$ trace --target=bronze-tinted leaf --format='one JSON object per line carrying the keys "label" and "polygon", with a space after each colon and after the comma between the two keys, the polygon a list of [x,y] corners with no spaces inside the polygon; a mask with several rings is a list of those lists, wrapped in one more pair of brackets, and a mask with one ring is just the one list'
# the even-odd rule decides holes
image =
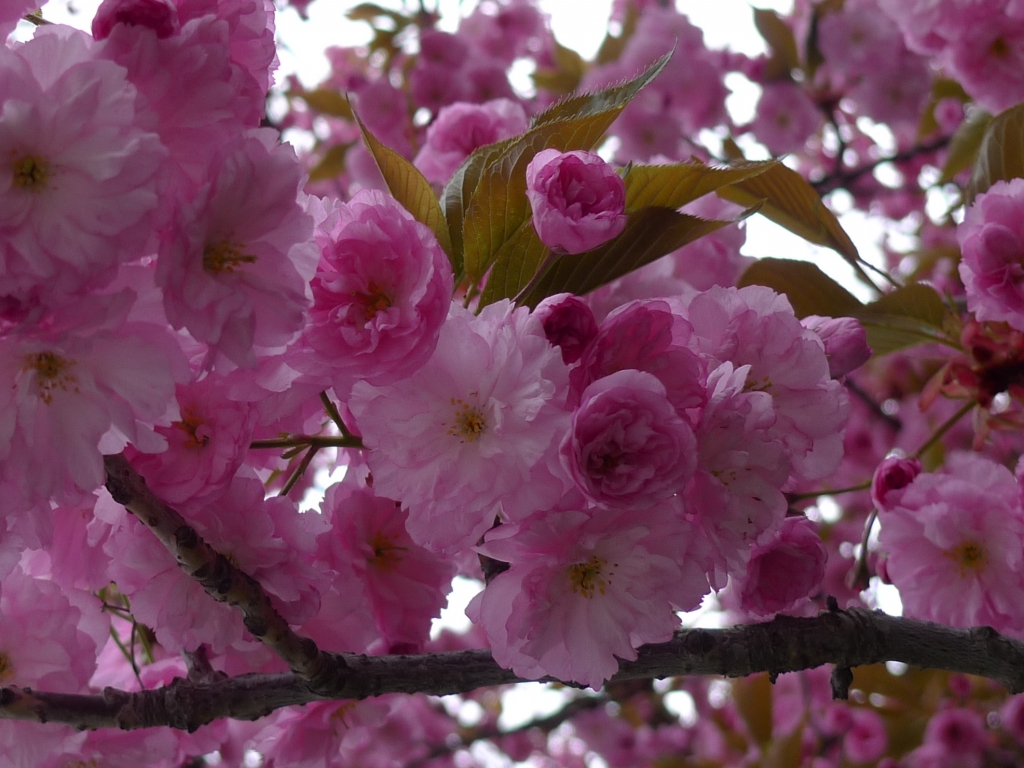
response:
{"label": "bronze-tinted leaf", "polygon": [[333,145],[326,151],[318,163],[309,172],[309,181],[323,181],[336,178],[345,171],[347,153],[352,143]]}
{"label": "bronze-tinted leaf", "polygon": [[[525,298],[525,303],[534,306],[548,296],[563,292],[570,292],[583,295],[695,240],[743,218],[754,211],[747,211],[735,220],[726,221],[701,219],[664,208],[647,208],[631,215],[623,232],[616,238],[600,247],[581,254],[563,256],[544,274]],[[509,285],[504,292],[513,296],[525,283],[519,285]]]}
{"label": "bronze-tinted leaf", "polygon": [[1008,109],[993,117],[987,127],[979,150],[970,182],[965,192],[965,203],[970,204],[976,195],[984,192],[998,181],[1005,181],[1015,178],[1024,178],[1024,102]]}
{"label": "bronze-tinted leaf", "polygon": [[310,108],[319,113],[331,116],[344,118],[349,120],[353,119],[352,110],[347,98],[340,92],[325,88],[319,88],[311,91],[294,91],[290,95],[299,97],[308,104]]}
{"label": "bronze-tinted leaf", "polygon": [[441,247],[452,262],[453,270],[458,272],[458,265],[452,257],[453,252],[447,224],[438,200],[429,183],[416,167],[400,154],[382,144],[356,116],[364,142],[374,158],[391,194],[416,220],[430,228],[434,233]]}
{"label": "bronze-tinted leaf", "polygon": [[587,65],[583,58],[576,51],[561,45],[556,40],[554,51],[554,66],[548,67],[538,67],[531,77],[537,87],[554,94],[568,94],[574,92],[578,87],[587,69]]}
{"label": "bronze-tinted leaf", "polygon": [[771,53],[766,67],[770,70],[765,74],[770,79],[776,79],[788,77],[790,72],[800,67],[800,60],[796,40],[792,30],[775,10],[753,8],[755,26],[768,45]]}
{"label": "bronze-tinted leaf", "polygon": [[452,188],[452,207],[465,200],[466,189],[472,182],[471,172],[479,172],[479,178],[465,211],[462,224],[463,262],[466,274],[472,282],[478,282],[492,265],[499,249],[529,219],[531,212],[526,195],[526,168],[536,154],[544,149],[556,149],[560,151],[591,150],[600,142],[607,130],[635,94],[658,74],[668,60],[667,55],[638,77],[625,83],[594,93],[571,98],[559,103],[536,118],[533,127],[524,134],[503,144],[498,154],[482,153],[480,163],[462,166],[466,172],[460,181],[452,180],[446,188],[445,211],[449,210],[448,187]]}
{"label": "bronze-tinted leaf", "polygon": [[718,190],[718,196],[747,207],[763,203],[759,213],[810,242],[834,249],[851,265],[868,285],[873,285],[861,267],[859,254],[856,247],[835,216],[827,207],[813,187],[798,173],[782,164],[776,164],[757,175]]}
{"label": "bronze-tinted leaf", "polygon": [[898,289],[850,314],[859,319],[867,334],[869,344],[876,355],[883,355],[893,351],[924,343],[948,343],[956,346],[956,341],[947,338],[945,327],[948,310],[939,294],[930,286],[920,283],[916,283]]}
{"label": "bronze-tinted leaf", "polygon": [[811,315],[838,317],[855,315],[863,306],[859,300],[825,273],[813,263],[789,259],[763,258],[750,265],[738,281],[738,286],[763,285],[787,296],[798,318],[802,318]]}
{"label": "bronze-tinted leaf", "polygon": [[779,161],[742,163],[727,167],[708,166],[698,162],[645,166],[632,165],[626,177],[626,212],[632,213],[647,207],[661,207],[677,209],[726,185],[733,184],[764,172]]}
{"label": "bronze-tinted leaf", "polygon": [[972,166],[976,159],[988,126],[992,119],[991,114],[979,109],[974,111],[961,124],[953,134],[939,181],[944,184],[950,182],[962,171]]}
{"label": "bronze-tinted leaf", "polygon": [[595,57],[595,64],[601,65],[617,61],[621,55],[627,43],[634,33],[639,16],[639,12],[634,4],[627,3],[621,31],[617,36],[613,36],[610,30],[606,35]]}
{"label": "bronze-tinted leaf", "polygon": [[935,109],[940,100],[953,98],[965,104],[971,100],[959,83],[952,79],[939,77],[933,83],[928,103],[924,110],[919,124],[917,137],[919,141],[923,141],[941,128],[935,116]]}
{"label": "bronze-tinted leaf", "polygon": [[773,724],[773,687],[767,674],[756,674],[747,677],[733,680],[731,684],[732,698],[751,735],[760,746],[768,744],[772,740]]}

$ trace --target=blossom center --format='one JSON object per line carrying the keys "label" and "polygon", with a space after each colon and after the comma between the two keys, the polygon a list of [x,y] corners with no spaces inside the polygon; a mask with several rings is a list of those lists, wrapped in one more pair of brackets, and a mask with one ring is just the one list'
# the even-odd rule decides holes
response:
{"label": "blossom center", "polygon": [[370,546],[373,551],[373,556],[368,562],[374,566],[384,571],[388,571],[401,562],[403,557],[401,553],[407,551],[406,547],[397,546],[393,540],[382,532],[377,532],[370,541]]}
{"label": "blossom center", "polygon": [[[606,560],[594,555],[588,561],[574,564],[569,567],[569,578],[573,593],[581,594],[588,599],[593,597],[596,592],[601,595],[605,594],[607,588],[610,584],[614,571],[607,568],[608,564]],[[612,566],[613,570],[618,564],[613,562]]]}
{"label": "blossom center", "polygon": [[984,547],[973,541],[967,541],[944,553],[957,564],[961,577],[966,577],[969,571],[976,574],[984,569],[987,557]]}
{"label": "blossom center", "polygon": [[994,58],[1004,59],[1008,57],[1010,53],[1010,47],[1006,40],[1001,36],[993,40],[988,49],[988,53]]}
{"label": "blossom center", "polygon": [[34,192],[40,191],[46,187],[49,176],[49,164],[46,159],[37,155],[25,155],[14,160],[12,165],[13,169],[13,183],[17,187]]}
{"label": "blossom center", "polygon": [[13,676],[13,667],[9,655],[3,652],[0,652],[0,682],[7,680]]}
{"label": "blossom center", "polygon": [[211,274],[233,273],[236,267],[245,263],[253,263],[257,260],[256,256],[242,253],[243,244],[224,239],[206,246],[203,256],[203,269]]}
{"label": "blossom center", "polygon": [[78,393],[77,379],[70,371],[75,361],[69,361],[52,352],[43,352],[26,356],[23,371],[35,370],[39,398],[48,405],[52,403],[54,390],[68,391],[70,389]]}
{"label": "blossom center", "polygon": [[393,299],[382,287],[373,282],[370,282],[367,293],[358,293],[354,295],[359,301],[363,309],[364,319],[368,322],[374,318],[378,312],[385,311],[394,305]]}
{"label": "blossom center", "polygon": [[203,421],[194,414],[189,408],[184,411],[184,418],[180,421],[173,423],[173,426],[183,431],[188,435],[185,444],[190,447],[205,447],[209,441],[209,434],[198,435],[197,431],[204,425]]}
{"label": "blossom center", "polygon": [[471,406],[460,399],[452,398],[451,404],[456,407],[452,426],[448,429],[448,434],[459,437],[461,442],[474,442],[486,431],[487,423],[483,412],[477,407]]}

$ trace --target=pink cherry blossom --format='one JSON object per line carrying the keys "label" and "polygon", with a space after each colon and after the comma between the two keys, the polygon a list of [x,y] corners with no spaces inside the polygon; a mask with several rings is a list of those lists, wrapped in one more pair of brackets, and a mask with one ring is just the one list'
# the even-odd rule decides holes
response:
{"label": "pink cherry blossom", "polygon": [[576,254],[593,249],[618,236],[626,226],[625,203],[625,186],[620,176],[595,153],[577,151],[562,153],[552,148],[538,152],[526,168],[527,194],[533,214],[533,224],[541,241],[556,253]]}
{"label": "pink cherry blossom", "polygon": [[276,347],[287,345],[301,327],[308,302],[308,286],[315,264],[315,249],[311,241],[312,219],[297,202],[301,172],[292,149],[277,143],[277,135],[271,130],[250,131],[228,151],[221,152],[212,164],[208,182],[192,205],[180,209],[172,230],[167,233],[158,262],[157,283],[163,289],[167,318],[175,328],[185,327],[195,337],[240,366],[252,367],[256,360],[253,346]]}
{"label": "pink cherry blossom", "polygon": [[156,135],[136,126],[136,94],[121,67],[94,57],[94,43],[88,35],[55,25],[15,48],[0,47],[0,156],[7,158],[0,180],[0,300],[17,304],[37,299],[53,304],[83,289],[101,287],[113,280],[118,264],[142,256],[152,234],[153,214],[159,200],[158,170],[167,154]]}
{"label": "pink cherry blossom", "polygon": [[801,87],[789,81],[778,81],[765,84],[757,108],[757,116],[750,128],[759,141],[774,155],[782,155],[801,150],[807,138],[819,129],[824,119],[822,112],[811,100]]}
{"label": "pink cherry blossom", "polygon": [[123,24],[147,27],[153,31],[158,38],[165,38],[180,31],[177,9],[171,0],[104,0],[97,10],[92,23],[92,32],[95,39],[102,40],[109,36],[113,27],[118,24]]}
{"label": "pink cherry blossom", "polygon": [[878,512],[881,525],[879,544],[887,556],[886,566],[889,579],[899,589],[906,615],[961,627],[987,625],[1020,637],[1024,632],[1024,621],[1018,599],[1024,580],[1024,513],[1021,509],[1016,481],[1008,469],[976,454],[954,454],[943,473],[920,473],[904,490],[896,506]]}
{"label": "pink cherry blossom", "polygon": [[818,592],[824,579],[827,553],[814,525],[807,518],[799,516],[785,518],[771,541],[754,547],[747,565],[745,574],[739,577],[735,586],[740,598],[740,608],[751,616],[768,617],[774,614],[793,610]]}
{"label": "pink cherry blossom", "polygon": [[12,0],[4,3],[0,8],[0,39],[6,39],[9,34],[13,31],[18,21],[25,15],[37,9],[38,5],[38,0]]}
{"label": "pink cherry blossom", "polygon": [[666,396],[665,388],[654,375],[634,370],[624,370],[596,380],[583,391],[580,407],[573,413],[571,429],[561,443],[561,460],[582,493],[596,503],[610,507],[642,508],[667,499],[681,491],[694,472],[697,461],[697,445],[691,426],[677,412]]}
{"label": "pink cherry blossom", "polygon": [[[396,501],[379,497],[369,488],[340,482],[328,488],[321,509],[331,524],[331,531],[321,536],[318,548],[344,549],[344,558],[351,561],[372,605],[376,625],[382,636],[384,649],[390,653],[420,653],[429,635],[431,623],[445,604],[454,574],[454,563],[448,558],[443,559],[415,544],[405,529],[407,514]],[[338,560],[339,555],[333,555],[328,561]]]}
{"label": "pink cherry blossom", "polygon": [[634,660],[640,643],[667,641],[680,621],[672,611],[694,609],[708,590],[699,534],[674,513],[674,505],[662,505],[639,514],[598,509],[587,510],[569,495],[555,511],[538,514],[518,524],[500,526],[489,533],[479,551],[512,566],[492,580],[466,611],[487,633],[496,662],[527,678],[548,675],[598,688],[619,668],[617,658]]}
{"label": "pink cherry blossom", "polygon": [[429,181],[443,185],[474,150],[484,145],[496,143],[524,132],[528,126],[528,119],[525,111],[519,103],[506,99],[496,99],[480,104],[456,103],[441,109],[437,117],[427,130],[426,141],[416,156],[414,163]]}
{"label": "pink cherry blossom", "polygon": [[920,460],[903,458],[893,456],[885,459],[878,465],[873,476],[871,486],[871,498],[877,509],[889,509],[898,504],[904,490],[921,472],[922,466]]}
{"label": "pink cherry blossom", "polygon": [[708,361],[729,361],[736,367],[750,365],[746,387],[750,390],[768,392],[771,396],[777,420],[772,430],[789,452],[795,478],[813,481],[830,476],[842,460],[842,431],[847,417],[849,402],[841,383],[832,379],[822,343],[817,335],[801,326],[785,296],[761,286],[749,286],[741,289],[714,287],[694,297],[688,305],[687,315],[694,329],[691,346]]}
{"label": "pink cherry blossom", "polygon": [[1018,330],[1024,330],[1024,179],[995,182],[985,193],[978,195],[967,211],[964,220],[956,232],[963,256],[958,270],[967,292],[968,307],[980,321],[1005,321]]}
{"label": "pink cherry blossom", "polygon": [[376,385],[391,384],[409,375],[426,362],[435,349],[440,328],[447,315],[453,287],[453,275],[448,259],[431,231],[402,208],[393,198],[378,191],[362,190],[348,202],[327,213],[315,236],[322,255],[312,285],[314,302],[302,341],[311,359],[304,365],[312,370],[326,370],[336,392],[344,396],[357,379]]}
{"label": "pink cherry blossom", "polygon": [[162,499],[171,504],[211,497],[225,490],[246,456],[253,432],[256,413],[253,404],[231,400],[227,396],[227,385],[221,376],[210,375],[186,385],[177,385],[177,398],[180,418],[167,427],[157,427],[156,432],[167,440],[168,449],[160,453],[148,454],[129,449],[128,455],[135,467]]}
{"label": "pink cherry blossom", "polygon": [[515,309],[505,300],[488,306],[476,317],[454,305],[430,361],[410,376],[384,388],[356,382],[349,405],[370,452],[368,458],[376,493],[400,501],[409,511],[408,529],[414,541],[430,550],[450,553],[472,545],[493,523],[500,502],[517,506],[527,499],[538,509],[563,495],[564,487],[560,481],[546,483],[541,499],[536,481],[550,474],[546,466],[552,459],[570,416],[564,409],[567,375],[558,350],[546,340],[539,322],[524,308]]}
{"label": "pink cherry blossom", "polygon": [[832,378],[838,379],[858,368],[870,359],[872,352],[867,343],[866,331],[855,318],[834,318],[811,315],[801,319],[801,325],[815,333],[822,341],[829,366],[829,372]]}
{"label": "pink cherry blossom", "polygon": [[598,328],[593,312],[584,300],[571,294],[563,293],[548,297],[539,303],[534,312],[535,316],[541,321],[547,340],[561,349],[563,362],[569,365],[578,361],[581,357],[585,348],[597,334]]}

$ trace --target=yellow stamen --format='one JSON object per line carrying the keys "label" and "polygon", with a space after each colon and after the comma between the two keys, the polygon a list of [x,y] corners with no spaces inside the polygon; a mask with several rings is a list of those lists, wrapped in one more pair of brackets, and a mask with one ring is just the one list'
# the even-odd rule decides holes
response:
{"label": "yellow stamen", "polygon": [[69,391],[79,392],[77,379],[69,370],[76,364],[51,352],[43,352],[32,355],[26,355],[23,372],[35,371],[39,398],[48,405],[52,403],[54,390]]}
{"label": "yellow stamen", "polygon": [[611,570],[607,569],[608,561],[595,555],[585,562],[574,564],[569,567],[569,575],[572,591],[589,599],[596,593],[604,595],[618,564],[613,562]]}
{"label": "yellow stamen", "polygon": [[353,292],[353,297],[357,299],[363,306],[364,319],[368,322],[374,318],[378,312],[385,311],[393,306],[393,299],[383,288],[374,282],[370,282],[367,293],[357,293]]}
{"label": "yellow stamen", "polygon": [[188,437],[186,441],[185,445],[191,447],[203,447],[207,445],[209,441],[209,436],[205,435],[200,438],[197,434],[197,429],[205,423],[196,416],[191,409],[186,408],[183,414],[183,420],[173,423],[173,426],[187,433]]}
{"label": "yellow stamen", "polygon": [[15,186],[33,192],[38,192],[46,187],[49,177],[49,162],[44,158],[37,155],[25,155],[14,160],[12,165],[13,171],[13,182]]}
{"label": "yellow stamen", "polygon": [[13,676],[13,667],[9,655],[3,652],[0,652],[0,684]]}
{"label": "yellow stamen", "polygon": [[371,539],[370,544],[374,554],[368,562],[383,571],[388,571],[401,562],[403,558],[402,552],[408,551],[406,547],[397,546],[392,539],[381,532],[377,532]]}
{"label": "yellow stamen", "polygon": [[256,256],[243,253],[244,244],[227,240],[222,240],[206,246],[203,256],[203,269],[211,274],[233,273],[236,267],[244,263],[253,263],[257,260]]}
{"label": "yellow stamen", "polygon": [[471,406],[460,399],[452,398],[451,403],[455,408],[453,424],[448,431],[449,435],[462,437],[460,442],[475,442],[486,430],[487,425],[485,416],[479,408]]}
{"label": "yellow stamen", "polygon": [[986,567],[987,555],[984,548],[979,544],[973,541],[967,541],[950,550],[943,553],[957,564],[961,577],[967,577],[969,572],[976,574],[982,571]]}

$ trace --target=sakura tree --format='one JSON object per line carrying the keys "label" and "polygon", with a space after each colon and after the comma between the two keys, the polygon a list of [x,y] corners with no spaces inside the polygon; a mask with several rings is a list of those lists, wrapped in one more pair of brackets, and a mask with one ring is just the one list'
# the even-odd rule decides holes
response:
{"label": "sakura tree", "polygon": [[[53,23],[34,0],[4,0],[0,19],[0,514],[0,766],[586,766],[1012,766],[1024,757],[1024,437],[1024,4],[1015,0],[798,0],[791,15],[752,10],[768,52],[754,57],[706,47],[701,30],[668,3],[618,0],[594,61],[559,44],[533,0],[482,0],[449,32],[430,3],[350,8],[374,33],[368,47],[330,49],[331,77],[312,90],[293,79],[276,84],[275,13],[306,13],[309,0],[103,0],[87,32]],[[743,256],[749,217],[764,217],[845,260],[852,277],[838,281],[808,261]],[[562,700],[555,712],[509,727],[505,695],[524,680],[545,682]],[[476,585],[466,632],[431,630],[456,580]],[[743,123],[726,110],[727,78],[759,89],[755,117]],[[843,212],[871,218],[883,239],[843,229]],[[903,616],[878,611],[881,590],[899,591]],[[529,90],[510,82],[512,67],[532,72]]]}

